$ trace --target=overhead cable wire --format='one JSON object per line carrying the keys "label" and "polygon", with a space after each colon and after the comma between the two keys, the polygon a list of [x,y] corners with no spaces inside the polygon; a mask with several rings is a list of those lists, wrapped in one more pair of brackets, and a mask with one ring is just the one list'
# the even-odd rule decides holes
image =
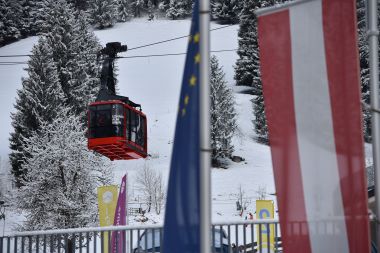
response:
{"label": "overhead cable wire", "polygon": [[[140,46],[129,48],[128,51],[132,51],[133,50],[147,47],[160,44],[169,42],[185,38],[187,38],[191,35],[183,35],[185,36],[181,36],[170,39],[165,40],[151,43]],[[227,25],[225,26],[212,29],[209,30],[212,31],[213,31],[222,29],[233,26],[232,23],[231,25]]]}
{"label": "overhead cable wire", "polygon": [[[151,43],[139,46],[133,47],[128,49],[128,51],[134,50],[147,47],[165,43],[181,39],[189,37],[191,35],[183,35],[185,36],[181,36],[165,40]],[[34,55],[32,54],[17,54],[13,55],[0,55],[0,58],[5,58],[10,57],[8,58],[19,57],[30,57]],[[209,31],[214,31],[227,28],[236,25],[234,24],[230,24],[232,25],[227,25],[220,27],[212,29]],[[78,55],[76,54],[71,54],[74,55]]]}
{"label": "overhead cable wire", "polygon": [[17,62],[15,61],[16,62],[12,61],[7,62],[9,61],[3,62],[0,61],[0,64],[25,64],[28,62],[25,61],[21,61]]}
{"label": "overhead cable wire", "polygon": [[17,55],[0,55],[0,58],[7,58],[10,57],[8,58],[19,57],[29,57],[33,55],[31,54],[21,54]]}
{"label": "overhead cable wire", "polygon": [[[123,59],[140,58],[159,57],[174,56],[182,55],[186,55],[186,53],[185,52],[181,53],[172,53],[160,54],[142,55],[126,56],[116,57],[119,58]],[[209,52],[214,53],[228,52],[237,51],[237,49],[224,49],[220,50],[215,50]]]}
{"label": "overhead cable wire", "polygon": [[17,62],[13,63],[12,62],[6,63],[1,63],[0,61],[0,66],[10,66],[19,65],[23,65],[27,64],[27,62],[23,63],[22,62],[18,63]]}
{"label": "overhead cable wire", "polygon": [[[118,59],[126,59],[143,58],[158,57],[177,56],[182,55],[186,55],[186,53],[184,52],[182,53],[173,53],[159,54],[143,55],[125,56],[115,57]],[[0,60],[0,66],[13,65],[23,65],[29,63],[27,62],[1,62]],[[220,50],[215,50],[209,51],[212,53],[232,52],[237,51],[237,49],[222,49]]]}

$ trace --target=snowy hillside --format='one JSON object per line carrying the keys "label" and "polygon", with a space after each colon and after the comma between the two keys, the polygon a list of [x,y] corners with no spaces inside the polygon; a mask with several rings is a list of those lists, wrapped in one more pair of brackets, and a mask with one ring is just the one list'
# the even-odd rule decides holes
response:
{"label": "snowy hillside", "polygon": [[[148,151],[151,156],[148,160],[126,161],[116,161],[115,183],[119,184],[123,174],[128,171],[129,179],[129,195],[137,200],[139,193],[134,182],[137,172],[146,163],[153,169],[162,171],[166,182],[169,170],[177,108],[185,56],[177,56],[153,57],[141,57],[122,59],[118,60],[118,88],[121,95],[127,96],[133,101],[142,105],[142,109],[148,118]],[[242,94],[235,92],[236,104],[238,115],[238,132],[234,140],[235,150],[234,154],[243,157],[245,161],[238,163],[231,162],[229,169],[212,169],[213,221],[237,219],[242,219],[236,210],[236,196],[241,185],[249,204],[247,212],[253,212],[255,208],[256,191],[260,188],[268,193],[275,193],[270,153],[270,147],[253,142],[251,95]],[[187,42],[186,38],[143,48],[131,50],[135,47],[188,34],[190,27],[190,20],[179,21],[157,20],[150,22],[145,19],[137,19],[123,24],[117,24],[114,28],[95,32],[102,44],[112,41],[120,41],[131,49],[121,56],[139,56],[180,53],[186,52]],[[15,102],[16,90],[21,87],[21,78],[26,72],[22,70],[27,65],[13,65],[11,66],[0,66],[1,83],[0,88],[0,101],[1,105],[0,116],[2,123],[0,130],[0,156],[6,157],[9,151],[9,133],[12,129],[10,123],[10,113]],[[237,49],[237,35],[238,25],[216,30],[211,32],[211,50]],[[234,86],[234,66],[237,56],[236,51],[215,53],[226,73],[227,82],[236,91],[240,90]],[[0,48],[0,55],[21,54],[28,54],[38,38],[32,37],[4,47]],[[150,216],[154,222],[162,222],[163,213],[161,216],[154,215]],[[2,61],[14,61],[16,58],[2,58]],[[17,59],[17,61],[27,61],[26,57]],[[212,28],[223,27],[220,25],[212,24]],[[274,199],[273,195],[267,195],[267,199]],[[12,225],[8,223],[8,231]],[[134,223],[133,217],[129,222]]]}

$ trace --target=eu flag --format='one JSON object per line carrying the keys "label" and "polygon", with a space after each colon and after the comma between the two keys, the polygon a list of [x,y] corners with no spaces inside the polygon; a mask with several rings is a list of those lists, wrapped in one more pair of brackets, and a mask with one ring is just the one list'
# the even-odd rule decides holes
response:
{"label": "eu flag", "polygon": [[169,253],[200,253],[200,142],[200,129],[199,124],[200,120],[199,105],[199,71],[200,67],[199,24],[198,1],[195,1],[190,34],[180,97],[173,150],[170,170],[165,219],[163,239],[163,248],[162,252]]}

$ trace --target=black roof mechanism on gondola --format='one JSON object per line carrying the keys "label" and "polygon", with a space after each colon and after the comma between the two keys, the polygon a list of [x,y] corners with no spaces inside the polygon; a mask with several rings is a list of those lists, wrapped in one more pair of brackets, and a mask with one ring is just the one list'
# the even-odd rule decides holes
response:
{"label": "black roof mechanism on gondola", "polygon": [[123,52],[127,52],[127,45],[123,45],[119,42],[111,42],[106,44],[106,47],[99,51],[98,58],[103,56],[103,61],[101,73],[101,85],[100,90],[96,99],[96,101],[101,101],[118,100],[123,102],[134,107],[141,107],[140,105],[133,102],[127,97],[116,95],[116,91],[115,89],[116,83],[116,79],[114,76],[114,62],[117,57],[117,53]]}

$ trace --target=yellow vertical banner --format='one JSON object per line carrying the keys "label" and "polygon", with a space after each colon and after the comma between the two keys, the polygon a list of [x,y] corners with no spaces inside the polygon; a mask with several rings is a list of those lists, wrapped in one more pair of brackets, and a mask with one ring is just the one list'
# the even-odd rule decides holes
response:
{"label": "yellow vertical banner", "polygon": [[[111,185],[109,186],[102,186],[97,188],[98,201],[99,219],[101,227],[108,226],[112,226],[114,221],[115,212],[118,198],[118,185]],[[109,253],[109,236],[107,231],[103,235],[104,248],[102,252]]]}
{"label": "yellow vertical banner", "polygon": [[[267,253],[266,252],[270,253],[274,252],[275,248],[274,245],[275,229],[274,224],[268,225],[265,224],[261,225],[261,230],[259,224],[257,227],[257,246],[258,252],[261,248],[262,251],[259,252]],[[260,220],[263,219],[274,219],[274,202],[271,200],[256,200],[256,219]],[[268,247],[268,238],[269,240],[269,250]],[[260,237],[261,239],[261,245],[260,242]]]}

